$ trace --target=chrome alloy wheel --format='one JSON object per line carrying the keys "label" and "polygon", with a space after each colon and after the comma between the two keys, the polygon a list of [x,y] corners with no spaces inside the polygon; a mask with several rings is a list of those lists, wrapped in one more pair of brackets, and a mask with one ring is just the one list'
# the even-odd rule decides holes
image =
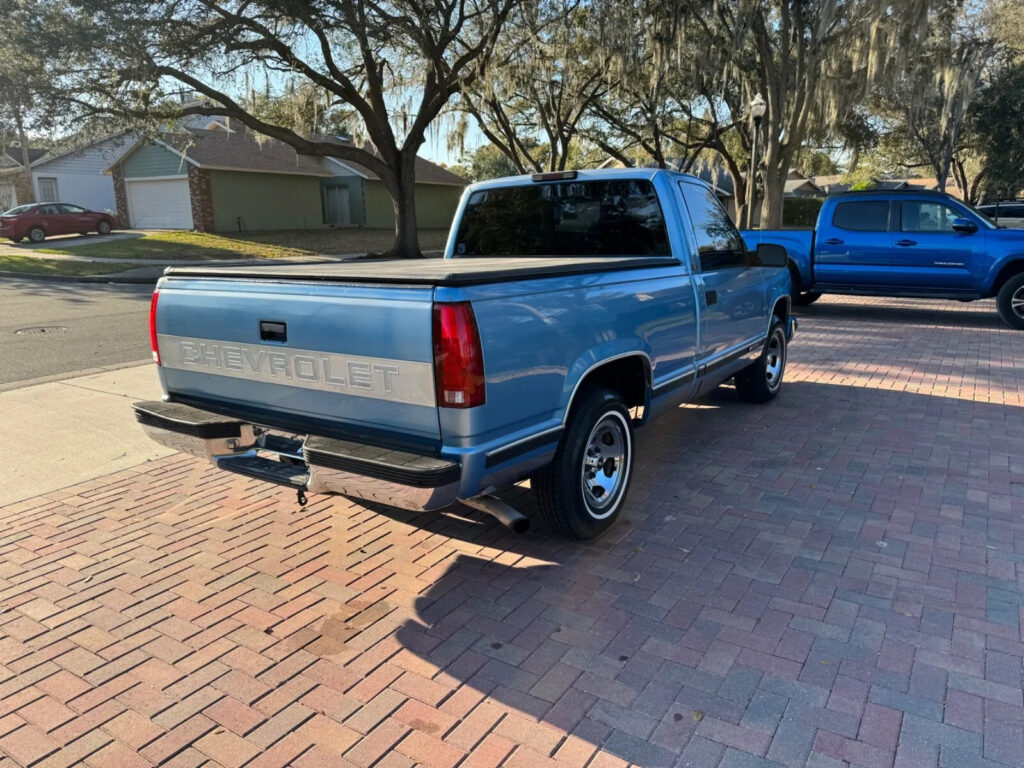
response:
{"label": "chrome alloy wheel", "polygon": [[587,510],[596,519],[604,519],[614,512],[622,495],[629,472],[631,453],[629,430],[623,416],[616,411],[604,415],[593,428],[587,441],[582,463],[582,493]]}
{"label": "chrome alloy wheel", "polygon": [[765,361],[764,365],[767,384],[770,391],[776,390],[781,384],[785,363],[786,354],[784,338],[781,330],[777,330],[772,335],[768,343],[765,353]]}
{"label": "chrome alloy wheel", "polygon": [[1018,316],[1024,318],[1024,284],[1015,291],[1011,297],[1011,310]]}

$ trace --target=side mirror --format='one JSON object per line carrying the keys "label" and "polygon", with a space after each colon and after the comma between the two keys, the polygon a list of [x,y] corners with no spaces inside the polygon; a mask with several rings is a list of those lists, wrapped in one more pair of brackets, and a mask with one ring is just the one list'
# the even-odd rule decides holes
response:
{"label": "side mirror", "polygon": [[969,234],[976,232],[978,230],[978,226],[974,222],[967,218],[963,217],[958,217],[953,220],[952,225],[953,230],[960,233]]}
{"label": "side mirror", "polygon": [[758,244],[756,252],[758,260],[761,266],[777,268],[780,267],[786,267],[788,262],[788,255],[786,249],[782,246],[774,244],[764,243]]}

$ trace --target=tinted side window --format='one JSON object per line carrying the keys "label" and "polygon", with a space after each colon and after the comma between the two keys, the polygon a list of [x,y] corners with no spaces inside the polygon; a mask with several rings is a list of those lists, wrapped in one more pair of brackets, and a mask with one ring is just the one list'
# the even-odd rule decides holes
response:
{"label": "tinted side window", "polygon": [[75,205],[63,204],[59,206],[62,213],[71,214],[80,214],[85,212],[85,209]]}
{"label": "tinted side window", "polygon": [[953,232],[952,222],[961,214],[946,204],[927,201],[909,201],[901,203],[901,230],[905,232]]}
{"label": "tinted side window", "polygon": [[40,215],[52,215],[60,213],[57,206],[53,205],[45,205],[47,206],[42,206],[37,209],[36,213]]}
{"label": "tinted side window", "polygon": [[858,201],[839,203],[835,208],[832,220],[832,225],[838,228],[855,231],[876,231],[883,232],[888,230],[889,206],[888,201]]}
{"label": "tinted side window", "polygon": [[746,249],[743,240],[724,209],[709,189],[697,184],[680,182],[679,185],[694,232],[702,271],[709,271],[740,267],[746,265]]}

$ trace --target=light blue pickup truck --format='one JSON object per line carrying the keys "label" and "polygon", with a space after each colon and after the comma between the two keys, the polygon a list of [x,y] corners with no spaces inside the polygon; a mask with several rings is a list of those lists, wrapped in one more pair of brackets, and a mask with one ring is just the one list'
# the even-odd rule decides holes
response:
{"label": "light blue pickup truck", "polygon": [[634,465],[634,430],[659,413],[733,379],[741,398],[762,403],[776,396],[783,382],[788,341],[794,330],[785,250],[771,244],[750,252],[707,185],[690,176],[658,169],[538,174],[479,183],[466,189],[442,259],[371,261],[248,268],[171,268],[160,281],[151,301],[151,341],[165,395],[163,401],[135,403],[136,416],[153,440],[212,460],[223,469],[297,489],[300,503],[306,493],[335,493],[410,510],[433,510],[461,501],[523,532],[530,521],[494,494],[530,477],[544,521],[553,529],[578,538],[593,537],[611,525],[621,512]]}
{"label": "light blue pickup truck", "polygon": [[963,202],[943,193],[918,190],[874,190],[842,194],[825,199],[814,230],[751,230],[742,233],[750,248],[767,241],[786,248],[793,280],[794,304],[808,305],[825,293],[946,299],[966,301],[995,297],[999,315],[1008,326],[1024,330],[1024,230],[1001,228]]}

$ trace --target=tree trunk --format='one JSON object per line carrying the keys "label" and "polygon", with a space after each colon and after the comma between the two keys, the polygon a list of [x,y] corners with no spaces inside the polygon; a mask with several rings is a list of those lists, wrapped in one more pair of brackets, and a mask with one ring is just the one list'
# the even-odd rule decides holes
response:
{"label": "tree trunk", "polygon": [[16,109],[14,115],[18,139],[20,144],[23,173],[26,182],[25,186],[30,199],[26,200],[19,200],[18,204],[35,202],[35,192],[30,164],[29,142],[24,127],[24,123],[20,109]]}
{"label": "tree trunk", "polygon": [[786,177],[787,173],[781,171],[774,165],[763,169],[764,191],[759,228],[764,229],[777,229],[782,227],[783,219],[783,209]]}
{"label": "tree trunk", "polygon": [[418,231],[416,211],[415,186],[414,181],[410,180],[406,183],[401,184],[394,201],[395,219],[396,223],[395,242],[392,248],[391,255],[401,258],[422,258],[418,240]]}
{"label": "tree trunk", "polygon": [[419,247],[415,191],[415,175],[414,170],[415,152],[408,161],[405,156],[401,157],[399,174],[389,183],[384,184],[392,195],[395,219],[395,240],[391,250],[384,255],[397,258],[421,258],[422,254]]}

